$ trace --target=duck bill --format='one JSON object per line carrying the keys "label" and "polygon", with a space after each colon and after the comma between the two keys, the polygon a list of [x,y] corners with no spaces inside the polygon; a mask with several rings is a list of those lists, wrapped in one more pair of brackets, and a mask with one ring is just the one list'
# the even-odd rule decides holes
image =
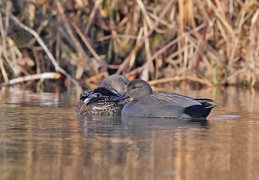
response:
{"label": "duck bill", "polygon": [[127,93],[124,94],[118,97],[113,99],[113,101],[117,102],[123,100],[124,100],[130,97]]}

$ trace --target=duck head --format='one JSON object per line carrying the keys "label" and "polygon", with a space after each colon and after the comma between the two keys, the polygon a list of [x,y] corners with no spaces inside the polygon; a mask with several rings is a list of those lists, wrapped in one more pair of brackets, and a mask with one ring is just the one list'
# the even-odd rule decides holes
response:
{"label": "duck head", "polygon": [[118,93],[123,94],[126,92],[128,83],[129,83],[129,81],[125,76],[121,75],[112,75],[108,77],[104,79],[104,80],[100,86],[103,87],[105,87],[113,89],[117,91]]}
{"label": "duck head", "polygon": [[145,81],[143,80],[133,80],[129,82],[127,86],[127,90],[126,93],[125,93],[119,97],[114,99],[114,101],[119,101],[130,97],[130,98],[134,100],[138,100],[145,96],[153,93],[151,86]]}

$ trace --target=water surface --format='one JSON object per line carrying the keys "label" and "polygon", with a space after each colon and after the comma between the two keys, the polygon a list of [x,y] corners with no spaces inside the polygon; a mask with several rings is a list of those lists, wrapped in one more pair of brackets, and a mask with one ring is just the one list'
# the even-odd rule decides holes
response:
{"label": "water surface", "polygon": [[226,89],[210,89],[198,91],[191,91],[185,90],[180,93],[196,97],[213,98],[218,106],[214,109],[206,121],[192,122],[176,119],[133,119],[117,117],[76,117],[74,111],[78,95],[69,92],[61,93],[33,93],[29,91],[20,91],[16,89],[2,90],[0,96],[0,179],[81,179],[186,179],[190,180],[197,179],[201,180],[216,179],[255,179],[259,174],[259,105],[255,105],[259,100],[259,92],[232,88]]}

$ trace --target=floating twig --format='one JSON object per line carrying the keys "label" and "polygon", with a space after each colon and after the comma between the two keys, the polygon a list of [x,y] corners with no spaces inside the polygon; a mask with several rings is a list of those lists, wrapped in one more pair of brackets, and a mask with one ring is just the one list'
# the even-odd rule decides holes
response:
{"label": "floating twig", "polygon": [[9,80],[9,82],[4,83],[0,84],[0,87],[4,86],[17,84],[20,83],[27,81],[36,80],[41,79],[39,80],[50,79],[57,79],[61,76],[60,75],[59,73],[51,72],[45,72],[45,73],[30,75],[25,76],[16,78],[14,79]]}

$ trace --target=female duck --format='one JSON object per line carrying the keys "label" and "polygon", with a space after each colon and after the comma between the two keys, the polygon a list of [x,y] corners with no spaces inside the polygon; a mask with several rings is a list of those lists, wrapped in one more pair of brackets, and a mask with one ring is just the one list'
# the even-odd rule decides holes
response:
{"label": "female duck", "polygon": [[216,105],[211,104],[208,102],[213,102],[213,100],[207,99],[197,99],[182,95],[174,93],[153,93],[151,86],[146,82],[142,80],[133,80],[128,84],[127,88],[127,92],[123,95],[119,97],[114,99],[114,101],[119,101],[129,97],[133,100],[125,105],[123,108],[122,113],[123,116],[136,117],[151,117],[174,118],[183,118],[187,119],[196,118],[206,118],[210,114],[212,107],[213,109]]}
{"label": "female duck", "polygon": [[121,75],[113,75],[106,78],[105,78],[100,87],[97,88],[92,91],[84,91],[80,96],[79,101],[76,108],[76,114],[79,115],[119,115],[125,103],[125,101],[114,102],[113,99],[120,96],[122,94],[126,92],[127,85],[129,81],[128,80],[127,78]]}

